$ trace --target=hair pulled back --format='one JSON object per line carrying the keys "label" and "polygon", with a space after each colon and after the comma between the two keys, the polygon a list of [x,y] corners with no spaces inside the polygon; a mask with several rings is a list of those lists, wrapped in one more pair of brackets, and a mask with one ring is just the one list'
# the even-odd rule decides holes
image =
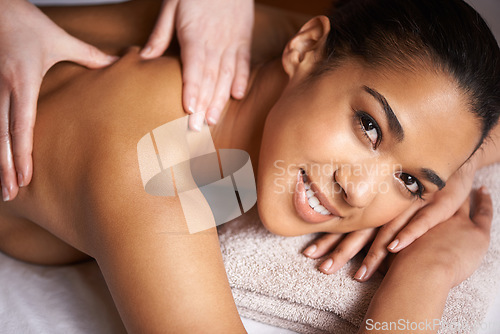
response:
{"label": "hair pulled back", "polygon": [[331,30],[327,39],[325,51],[325,58],[318,67],[318,74],[335,67],[344,59],[355,56],[369,66],[385,66],[415,70],[422,66],[430,66],[451,76],[468,99],[471,110],[482,123],[482,137],[478,147],[498,120],[500,111],[500,52],[498,44],[486,23],[474,9],[461,0],[341,0],[330,15]]}

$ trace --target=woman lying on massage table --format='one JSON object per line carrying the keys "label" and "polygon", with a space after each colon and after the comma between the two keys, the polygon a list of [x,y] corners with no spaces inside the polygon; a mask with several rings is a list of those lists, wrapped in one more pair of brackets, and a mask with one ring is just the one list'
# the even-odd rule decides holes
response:
{"label": "woman lying on massage table", "polygon": [[[500,160],[492,142],[482,145],[481,154],[475,153],[497,121],[500,102],[498,47],[487,27],[472,9],[458,0],[379,1],[359,0],[341,6],[330,19],[323,16],[310,19],[286,45],[281,58],[264,59],[266,42],[256,43],[253,51],[260,62],[253,67],[247,96],[241,101],[229,101],[218,124],[210,129],[217,149],[234,148],[248,152],[257,171],[258,209],[264,225],[272,232],[289,236],[318,232],[344,233],[381,225],[404,212],[410,212],[422,198],[431,198],[465,162],[472,160],[478,166]],[[190,235],[178,197],[153,197],[144,190],[137,157],[138,140],[157,127],[182,117],[180,65],[177,57],[163,57],[148,61],[141,60],[137,48],[131,48],[111,67],[92,71],[70,63],[57,64],[47,75],[41,89],[33,150],[34,172],[31,184],[21,190],[15,200],[0,204],[0,250],[21,260],[45,264],[63,264],[94,257],[101,269],[128,332],[244,332],[226,278],[215,227]],[[439,318],[449,289],[470,275],[487,249],[492,206],[485,191],[479,191],[472,215],[467,201],[453,217],[434,228],[396,257],[365,317],[385,321],[403,318],[414,321]],[[46,10],[50,17],[77,36],[110,53],[118,54],[131,45],[145,42],[159,4],[141,1],[99,8]],[[255,32],[258,38],[273,41],[278,31]],[[276,182],[283,165],[287,174]]]}

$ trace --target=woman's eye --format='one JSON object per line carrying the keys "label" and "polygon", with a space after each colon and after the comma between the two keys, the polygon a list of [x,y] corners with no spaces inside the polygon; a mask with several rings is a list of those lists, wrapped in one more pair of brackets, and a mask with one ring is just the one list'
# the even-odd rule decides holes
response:
{"label": "woman's eye", "polygon": [[422,187],[417,179],[411,175],[410,175],[406,173],[400,173],[398,176],[402,181],[409,192],[415,196],[421,197],[423,192]]}
{"label": "woman's eye", "polygon": [[374,119],[367,114],[365,113],[361,113],[358,115],[361,127],[365,134],[372,144],[373,147],[376,148],[380,142],[381,136],[380,129],[378,125]]}

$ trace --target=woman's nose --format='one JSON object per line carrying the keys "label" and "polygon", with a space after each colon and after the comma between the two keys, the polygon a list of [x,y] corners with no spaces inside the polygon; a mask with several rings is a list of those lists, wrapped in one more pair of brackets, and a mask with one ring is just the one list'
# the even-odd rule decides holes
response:
{"label": "woman's nose", "polygon": [[373,200],[377,194],[377,185],[378,179],[376,173],[374,173],[370,167],[366,168],[361,167],[356,169],[351,166],[343,166],[334,172],[334,182],[338,184],[340,187],[339,191],[343,193],[344,198],[349,205],[353,207],[362,208],[367,207]]}

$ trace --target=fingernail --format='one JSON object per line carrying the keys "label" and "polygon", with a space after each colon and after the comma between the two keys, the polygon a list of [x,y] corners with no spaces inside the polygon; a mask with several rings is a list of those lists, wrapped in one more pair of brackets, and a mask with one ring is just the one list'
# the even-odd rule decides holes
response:
{"label": "fingernail", "polygon": [[18,181],[18,185],[19,187],[23,187],[24,186],[24,182],[23,175],[20,173],[17,174]]}
{"label": "fingernail", "polygon": [[204,118],[204,113],[200,112],[195,112],[197,113],[194,113],[189,116],[191,119],[191,128],[195,131],[200,132],[203,124]]}
{"label": "fingernail", "polygon": [[148,46],[142,50],[141,55],[142,56],[147,56],[151,53],[152,49],[150,46]]}
{"label": "fingernail", "polygon": [[193,123],[192,126],[193,130],[196,130],[194,131],[200,132],[201,130],[201,126],[198,121],[197,121]]}
{"label": "fingernail", "polygon": [[9,201],[10,199],[10,195],[8,189],[6,187],[2,187],[3,202],[4,201]]}
{"label": "fingernail", "polygon": [[318,247],[314,244],[306,248],[303,252],[303,254],[309,257],[310,257],[316,252],[317,248]]}
{"label": "fingernail", "polygon": [[107,62],[111,64],[112,63],[113,63],[119,59],[119,57],[117,56],[108,55],[106,58]]}
{"label": "fingernail", "polygon": [[196,100],[195,98],[191,98],[189,101],[188,110],[191,114],[195,113]]}
{"label": "fingernail", "polygon": [[324,262],[322,264],[320,267],[323,271],[329,271],[331,268],[333,264],[333,260],[330,258],[328,259]]}
{"label": "fingernail", "polygon": [[239,86],[236,91],[236,95],[235,97],[239,99],[243,98],[245,94],[245,88],[243,86]]}
{"label": "fingernail", "polygon": [[483,194],[488,195],[490,194],[489,190],[486,186],[482,186],[480,189],[480,190]]}
{"label": "fingernail", "polygon": [[358,280],[362,280],[366,273],[367,269],[366,265],[363,264],[358,270],[354,276],[354,278]]}
{"label": "fingernail", "polygon": [[214,116],[212,115],[214,114],[218,114],[219,110],[215,108],[211,108],[208,112],[208,114],[212,114],[207,118],[207,122],[211,125],[215,125],[216,124],[218,119]]}
{"label": "fingernail", "polygon": [[207,118],[207,122],[211,125],[215,125],[217,122],[217,120],[213,117],[211,116]]}
{"label": "fingernail", "polygon": [[387,247],[389,250],[394,251],[395,249],[398,245],[399,244],[399,240],[397,239],[396,239],[390,243]]}

